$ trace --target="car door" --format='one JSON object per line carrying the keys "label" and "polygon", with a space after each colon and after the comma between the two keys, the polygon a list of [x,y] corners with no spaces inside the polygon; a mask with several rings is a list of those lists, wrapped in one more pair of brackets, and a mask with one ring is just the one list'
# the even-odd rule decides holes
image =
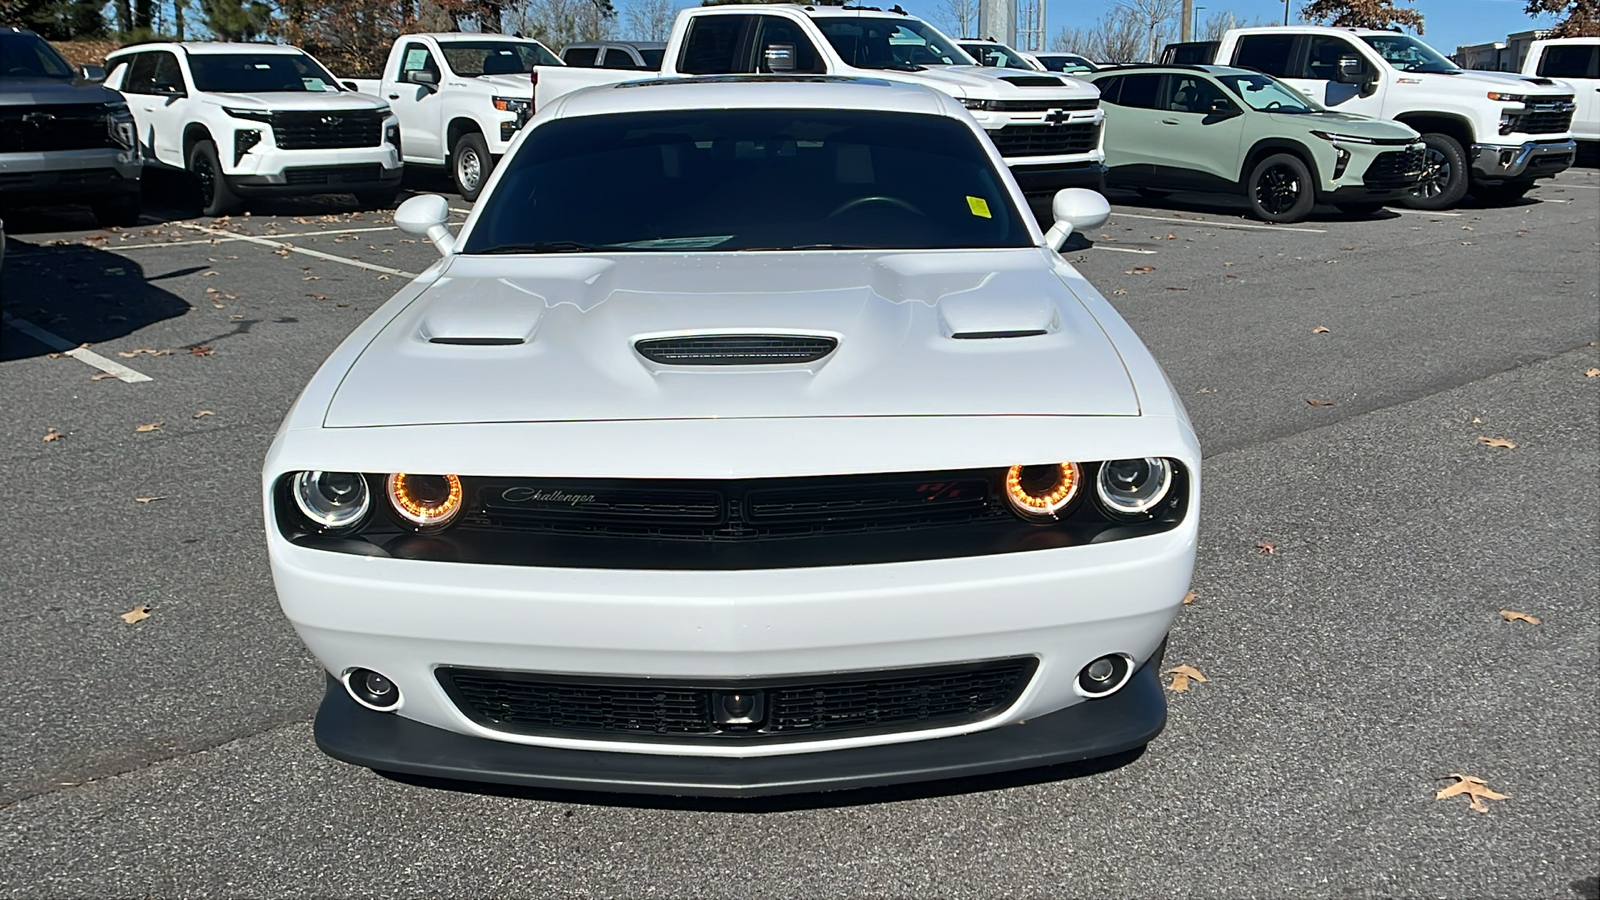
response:
{"label": "car door", "polygon": [[[1377,77],[1381,64],[1369,48],[1358,42],[1336,35],[1315,34],[1302,38],[1302,52],[1298,53],[1290,67],[1290,75],[1279,77],[1314,101],[1334,110],[1376,117],[1382,113],[1383,79]],[[1347,84],[1337,81],[1339,60],[1343,57],[1355,57],[1363,62],[1365,77],[1371,79],[1376,90],[1368,94],[1363,84]]]}
{"label": "car door", "polygon": [[[439,88],[443,73],[440,62],[428,45],[418,41],[408,41],[402,49],[386,96],[402,127],[404,159],[409,162],[440,164],[445,161],[442,95]],[[431,73],[433,84],[426,84],[416,80],[418,73]]]}
{"label": "car door", "polygon": [[1238,177],[1245,116],[1239,106],[1216,84],[1200,72],[1174,72],[1165,76],[1161,85],[1158,145],[1167,159],[1155,161],[1156,177],[1169,184],[1211,190],[1232,188]]}
{"label": "car door", "polygon": [[1102,90],[1102,101],[1106,119],[1105,142],[1106,162],[1112,181],[1146,185],[1155,174],[1155,165],[1168,161],[1169,149],[1162,143],[1174,137],[1160,121],[1165,116],[1160,108],[1162,75],[1158,73],[1133,73],[1095,81]]}
{"label": "car door", "polygon": [[183,106],[186,102],[187,86],[175,55],[169,51],[153,50],[136,54],[129,63],[120,88],[135,119],[142,150],[147,157],[169,166],[184,167],[187,162],[182,157]]}
{"label": "car door", "polygon": [[1538,64],[1537,75],[1566,82],[1574,88],[1576,109],[1573,119],[1572,131],[1590,140],[1600,133],[1600,43],[1590,44],[1555,44],[1546,46]]}
{"label": "car door", "polygon": [[124,68],[117,88],[124,97],[135,120],[135,125],[143,156],[147,159],[156,159],[153,145],[154,125],[152,109],[157,101],[154,95],[154,77],[155,62],[154,55],[146,52],[133,54],[124,61]]}

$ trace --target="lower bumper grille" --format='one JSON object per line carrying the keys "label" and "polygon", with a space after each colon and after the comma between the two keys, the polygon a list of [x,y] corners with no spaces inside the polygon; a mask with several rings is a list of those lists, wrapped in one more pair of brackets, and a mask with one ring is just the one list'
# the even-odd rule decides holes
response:
{"label": "lower bumper grille", "polygon": [[367,184],[381,181],[383,173],[382,165],[374,163],[337,166],[311,167],[291,167],[284,170],[285,183],[289,185],[334,185]]}
{"label": "lower bumper grille", "polygon": [[1517,119],[1516,132],[1533,135],[1566,133],[1570,130],[1573,112],[1569,111],[1546,111],[1528,113]]}
{"label": "lower bumper grille", "polygon": [[1400,188],[1413,186],[1421,179],[1425,165],[1425,151],[1419,148],[1414,150],[1396,151],[1382,153],[1376,157],[1363,176],[1363,183],[1369,188]]}
{"label": "lower bumper grille", "polygon": [[1043,156],[1088,153],[1098,147],[1100,123],[1090,122],[1064,125],[1012,125],[987,133],[1003,157]]}
{"label": "lower bumper grille", "polygon": [[[1037,659],[1026,657],[959,665],[760,680],[729,680],[601,679],[479,669],[441,668],[436,673],[440,684],[462,712],[478,724],[494,730],[525,735],[652,742],[794,741],[927,729],[982,721],[1014,703],[1037,668]],[[730,722],[725,701],[733,694],[743,699],[751,712]]]}

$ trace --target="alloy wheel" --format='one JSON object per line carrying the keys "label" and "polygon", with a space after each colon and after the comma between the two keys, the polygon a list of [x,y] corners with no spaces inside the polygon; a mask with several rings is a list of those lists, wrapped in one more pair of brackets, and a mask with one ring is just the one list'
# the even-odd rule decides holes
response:
{"label": "alloy wheel", "polygon": [[1263,210],[1274,215],[1282,215],[1292,208],[1298,200],[1303,189],[1297,173],[1287,166],[1276,165],[1263,172],[1256,187],[1256,197]]}
{"label": "alloy wheel", "polygon": [[193,166],[193,172],[199,184],[203,208],[210,208],[215,200],[217,181],[217,174],[210,162],[204,155],[200,153],[194,161]]}
{"label": "alloy wheel", "polygon": [[1422,178],[1412,192],[1414,196],[1426,199],[1438,197],[1446,191],[1452,176],[1451,164],[1443,152],[1429,146],[1425,151],[1424,169]]}

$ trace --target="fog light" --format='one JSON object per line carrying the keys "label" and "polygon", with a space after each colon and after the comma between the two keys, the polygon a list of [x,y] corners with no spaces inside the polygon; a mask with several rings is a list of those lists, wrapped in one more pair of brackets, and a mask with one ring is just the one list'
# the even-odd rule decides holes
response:
{"label": "fog light", "polygon": [[719,725],[757,725],[764,717],[764,694],[759,691],[718,691],[713,694],[714,717]]}
{"label": "fog light", "polygon": [[349,671],[344,678],[344,683],[350,696],[363,706],[380,711],[389,711],[398,707],[401,698],[398,688],[389,678],[373,670],[358,668]]}
{"label": "fog light", "polygon": [[1084,667],[1077,676],[1076,683],[1077,692],[1087,697],[1096,698],[1107,696],[1122,688],[1131,676],[1133,668],[1131,658],[1122,654],[1112,654],[1096,659]]}
{"label": "fog light", "polygon": [[1344,176],[1351,158],[1351,152],[1342,147],[1336,147],[1336,163],[1333,175],[1334,180],[1338,180]]}

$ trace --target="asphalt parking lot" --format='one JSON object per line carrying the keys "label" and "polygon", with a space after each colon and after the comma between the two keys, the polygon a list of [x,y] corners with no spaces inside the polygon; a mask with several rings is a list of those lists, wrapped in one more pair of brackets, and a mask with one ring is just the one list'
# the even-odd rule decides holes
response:
{"label": "asphalt parking lot", "polygon": [[[86,213],[8,214],[0,356],[0,467],[7,475],[0,648],[0,896],[490,895],[615,897],[902,896],[1600,897],[1600,566],[1600,171],[1579,168],[1541,185],[1519,206],[1350,218],[1330,212],[1294,226],[1263,226],[1213,198],[1179,195],[1161,206],[1115,194],[1113,219],[1067,253],[1149,344],[1187,403],[1206,454],[1206,488],[1194,601],[1179,616],[1166,662],[1194,666],[1209,680],[1172,694],[1169,728],[1141,757],[978,780],[744,804],[557,794],[486,795],[405,785],[323,757],[310,738],[322,676],[276,608],[261,536],[259,463],[283,413],[329,350],[436,254],[393,229],[389,216],[336,199],[279,202],[233,220],[190,219],[157,205],[147,226],[101,232]],[[1506,797],[1475,813],[1464,796],[1435,799],[1453,772],[1478,777]]]}

